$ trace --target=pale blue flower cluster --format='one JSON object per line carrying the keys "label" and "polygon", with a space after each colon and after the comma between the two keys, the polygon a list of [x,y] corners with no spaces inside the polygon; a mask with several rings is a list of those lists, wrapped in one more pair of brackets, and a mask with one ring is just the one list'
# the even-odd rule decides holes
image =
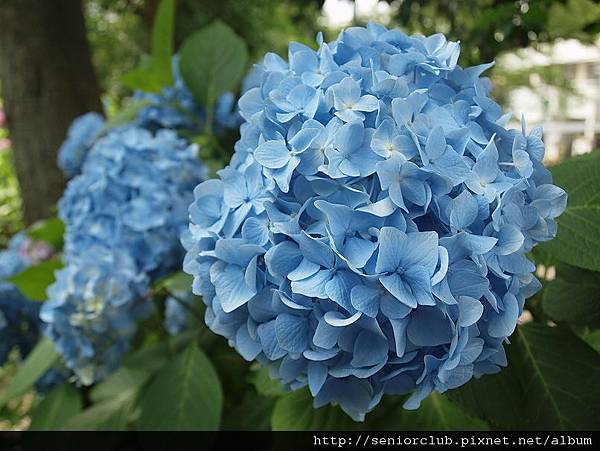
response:
{"label": "pale blue flower cluster", "polygon": [[165,328],[170,335],[176,336],[183,332],[189,325],[190,321],[190,308],[193,308],[193,305],[195,298],[191,292],[187,291],[179,291],[166,298],[165,303]]}
{"label": "pale blue flower cluster", "polygon": [[137,266],[127,253],[117,250],[109,251],[105,249],[92,247],[76,256],[71,256],[66,266],[56,273],[56,281],[48,290],[49,300],[43,304],[39,316],[48,326],[46,332],[54,342],[57,350],[62,356],[66,365],[73,370],[82,384],[88,385],[105,377],[117,368],[123,355],[129,350],[131,341],[137,330],[137,321],[145,317],[151,310],[151,305],[145,297],[148,290],[148,278],[138,270]]}
{"label": "pale blue flower cluster", "polygon": [[184,270],[194,276],[193,290],[206,302],[206,322],[213,331],[228,338],[231,345],[247,360],[259,359],[289,390],[309,386],[316,407],[335,402],[357,421],[377,405],[384,394],[411,394],[404,407],[415,410],[429,393],[459,387],[474,377],[496,372],[507,363],[503,344],[513,332],[526,299],[541,287],[526,256],[536,243],[550,239],[556,234],[556,217],[565,209],[566,193],[552,183],[551,175],[543,166],[544,146],[539,128],[529,134],[505,128],[509,118],[489,96],[490,80],[479,77],[489,64],[465,69],[458,66],[459,45],[439,34],[427,37],[413,36],[372,24],[365,28],[348,28],[329,44],[318,37],[318,51],[297,43],[290,44],[288,61],[269,53],[262,62],[259,86],[248,90],[238,102],[244,121],[230,166],[219,172],[220,178],[199,184],[190,211],[191,225]]}
{"label": "pale blue flower cluster", "polygon": [[58,164],[67,177],[73,177],[79,174],[88,153],[104,125],[104,119],[99,113],[91,112],[83,115],[75,119],[72,123],[68,131],[67,137],[59,149],[58,158]]}
{"label": "pale blue flower cluster", "polygon": [[30,300],[15,286],[5,280],[33,265],[38,264],[52,256],[54,250],[43,241],[34,241],[22,232],[11,238],[7,248],[0,252],[0,366],[4,364],[10,352],[16,348],[23,359],[36,344],[40,333],[40,325],[38,319],[40,303]]}
{"label": "pale blue flower cluster", "polygon": [[136,127],[126,127],[113,131],[97,142],[88,156],[81,175],[70,182],[59,204],[59,213],[66,225],[65,248],[66,258],[86,252],[93,246],[123,250],[133,258],[140,272],[148,273],[152,279],[177,267],[182,258],[183,251],[179,242],[179,236],[186,226],[187,208],[191,200],[194,186],[207,176],[207,168],[197,159],[197,147],[178,137],[174,131],[162,129],[154,134],[147,130]]}
{"label": "pale blue flower cluster", "polygon": [[[133,96],[135,100],[148,102],[147,106],[143,107],[138,113],[136,123],[142,127],[152,130],[165,128],[194,133],[200,133],[203,129],[206,119],[205,107],[196,101],[180,75],[177,55],[172,59],[172,67],[174,82],[173,86],[164,87],[159,93],[151,93],[136,91]],[[237,127],[241,120],[235,105],[235,96],[231,93],[225,93],[218,98],[214,108],[213,131],[218,134]]]}
{"label": "pale blue flower cluster", "polygon": [[53,339],[67,366],[74,371],[81,383],[89,384],[101,379],[117,367],[135,333],[137,321],[147,313],[150,303],[146,297],[151,280],[179,268],[184,252],[179,241],[180,233],[186,228],[187,208],[193,197],[193,188],[206,177],[207,169],[197,158],[197,147],[178,137],[175,131],[163,129],[154,132],[135,126],[126,126],[111,131],[96,142],[88,154],[81,174],[70,181],[59,205],[59,213],[66,226],[64,257],[66,267],[58,273],[57,281],[48,289],[49,298],[42,310],[41,317],[47,324],[47,334]]}

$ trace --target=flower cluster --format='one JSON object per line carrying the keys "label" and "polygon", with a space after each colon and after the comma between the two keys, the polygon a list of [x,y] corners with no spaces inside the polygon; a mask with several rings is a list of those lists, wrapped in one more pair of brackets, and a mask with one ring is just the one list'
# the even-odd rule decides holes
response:
{"label": "flower cluster", "polygon": [[173,293],[165,300],[165,328],[170,335],[176,336],[183,332],[188,327],[190,320],[190,309],[194,308],[193,306],[195,298],[191,292],[187,291],[178,291]]}
{"label": "flower cluster", "polygon": [[65,250],[67,258],[86,252],[93,246],[122,250],[132,257],[140,272],[148,273],[153,278],[172,270],[181,260],[183,251],[179,242],[180,233],[185,229],[188,205],[191,200],[194,186],[206,177],[206,169],[197,158],[197,147],[178,137],[174,131],[162,129],[153,134],[149,131],[138,127],[127,127],[115,130],[98,141],[88,156],[81,175],[70,182],[59,204],[60,215],[66,225]]}
{"label": "flower cluster", "polygon": [[404,407],[415,410],[429,393],[459,387],[472,378],[498,371],[507,364],[503,343],[514,330],[526,299],[541,287],[525,254],[537,243],[551,239],[557,233],[555,219],[566,206],[566,193],[552,183],[551,175],[543,166],[544,146],[539,128],[530,133],[505,128],[509,118],[489,96],[490,80],[479,77],[489,64],[464,69],[457,65],[460,47],[439,34],[427,37],[413,36],[372,24],[365,28],[348,28],[329,44],[318,37],[318,51],[297,43],[289,45],[289,62],[268,53],[261,65],[259,86],[248,90],[238,102],[244,122],[230,166],[219,172],[220,179],[200,183],[189,211],[191,239],[183,269],[194,276],[193,290],[206,302],[206,322],[213,331],[224,336],[246,360],[260,360],[290,390],[308,385],[316,407],[336,402],[357,421],[377,405],[383,394],[411,394]]}
{"label": "flower cluster", "polygon": [[59,149],[58,158],[58,164],[67,177],[74,177],[80,173],[86,157],[96,139],[98,134],[104,125],[104,119],[99,113],[89,112],[75,119],[70,126],[67,137]]}
{"label": "flower cluster", "polygon": [[57,280],[48,290],[49,297],[40,316],[47,325],[47,333],[54,340],[68,367],[75,372],[81,383],[88,384],[101,379],[114,370],[127,350],[136,328],[136,322],[148,312],[149,303],[146,297],[150,281],[179,267],[184,252],[179,241],[180,233],[186,228],[187,208],[192,199],[193,188],[206,177],[206,168],[197,158],[197,147],[178,137],[175,131],[162,129],[154,132],[135,126],[125,126],[112,131],[97,141],[86,158],[81,174],[70,181],[59,205],[59,213],[66,226],[65,245],[65,269],[59,272]]}
{"label": "flower cluster", "polygon": [[86,252],[71,258],[65,267],[56,273],[56,281],[48,290],[49,300],[43,304],[39,317],[48,324],[47,334],[54,342],[57,350],[62,356],[66,365],[75,371],[81,383],[87,385],[105,377],[117,368],[121,358],[129,349],[130,343],[137,329],[137,321],[147,315],[151,306],[144,297],[148,290],[148,279],[144,274],[139,272],[135,263],[126,252],[92,247]]}
{"label": "flower cluster", "polygon": [[[140,91],[135,92],[133,98],[139,101],[145,101],[149,104],[142,108],[137,115],[136,122],[139,126],[152,130],[165,128],[198,133],[202,131],[206,118],[205,107],[196,102],[192,94],[185,84],[179,72],[178,57],[174,57],[172,61],[172,70],[174,82],[173,86],[164,87],[159,93],[148,93]],[[220,133],[238,126],[241,118],[235,108],[235,96],[231,93],[225,93],[218,98],[214,110],[214,120],[213,127],[216,134]]]}
{"label": "flower cluster", "polygon": [[19,273],[30,266],[38,264],[52,256],[53,252],[52,247],[42,241],[35,241],[27,237],[25,233],[19,233],[11,239],[7,248],[0,253],[0,365],[4,364],[11,350],[17,349],[21,357],[25,357],[35,345],[39,337],[40,327],[38,320],[38,315],[40,303],[30,300],[21,293],[17,287],[5,280]]}

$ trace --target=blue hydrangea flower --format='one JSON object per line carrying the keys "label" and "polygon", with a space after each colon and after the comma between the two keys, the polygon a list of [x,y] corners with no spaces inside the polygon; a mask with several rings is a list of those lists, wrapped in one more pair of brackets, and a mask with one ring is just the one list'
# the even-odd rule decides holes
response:
{"label": "blue hydrangea flower", "polygon": [[98,134],[104,125],[104,119],[99,113],[89,112],[75,119],[72,123],[68,131],[67,137],[59,149],[58,158],[58,164],[68,178],[79,174],[88,152],[92,146]]}
{"label": "blue hydrangea flower", "polygon": [[[170,335],[175,336],[180,334],[188,327],[190,318],[190,312],[189,308],[193,308],[193,305],[195,298],[191,292],[179,291],[174,293],[165,300],[165,318],[164,322],[165,328]],[[190,307],[186,307],[183,303],[187,304]]]}
{"label": "blue hydrangea flower", "polygon": [[[205,108],[196,101],[184,82],[179,72],[178,57],[172,59],[172,66],[174,82],[173,86],[164,87],[159,93],[148,93],[140,91],[135,92],[133,98],[140,101],[146,101],[150,103],[137,113],[136,124],[153,131],[164,128],[197,133],[202,132],[206,118]],[[235,105],[235,96],[231,93],[225,93],[217,99],[214,109],[214,132],[218,134],[237,127],[241,119]]]}
{"label": "blue hydrangea flower", "polygon": [[56,282],[48,289],[48,299],[41,308],[40,317],[46,324],[46,333],[54,342],[57,350],[62,356],[66,365],[73,370],[82,384],[87,385],[102,379],[117,368],[123,355],[129,350],[131,341],[137,329],[137,321],[145,317],[151,310],[151,306],[146,297],[149,287],[148,278],[138,270],[136,263],[124,252],[93,247],[77,256],[71,256],[67,266],[56,272]]}
{"label": "blue hydrangea flower", "polygon": [[193,292],[204,297],[208,327],[226,338],[245,359],[261,361],[291,391],[308,385],[316,407],[335,402],[357,421],[377,405],[384,394],[411,394],[404,407],[415,410],[427,395],[459,387],[474,377],[497,372],[507,364],[503,343],[513,332],[526,299],[539,289],[532,262],[525,256],[537,243],[552,239],[556,233],[556,217],[565,209],[566,193],[555,185],[542,163],[544,151],[539,129],[528,136],[523,131],[506,129],[508,117],[489,96],[490,82],[480,76],[489,64],[465,69],[458,66],[459,44],[447,41],[443,35],[413,36],[374,24],[343,30],[335,42],[325,43],[319,35],[317,51],[298,43],[290,43],[288,61],[268,53],[257,72],[258,81],[238,102],[244,122],[230,165],[219,173],[220,178],[199,184],[190,211],[190,234],[183,269],[194,276]]}
{"label": "blue hydrangea flower", "polygon": [[178,137],[174,131],[160,130],[154,134],[138,127],[125,127],[111,132],[96,143],[88,156],[81,175],[71,180],[59,204],[59,213],[66,225],[65,254],[67,260],[82,253],[86,253],[91,246],[100,246],[109,249],[119,249],[131,256],[140,271],[148,274],[153,278],[176,268],[181,262],[183,251],[179,241],[180,234],[186,228],[187,206],[191,202],[193,188],[206,177],[207,169],[197,158],[197,147]]}
{"label": "blue hydrangea flower", "polygon": [[192,200],[194,187],[206,177],[207,169],[197,158],[197,147],[178,137],[175,131],[162,129],[154,132],[135,126],[125,126],[111,131],[96,142],[90,151],[80,175],[71,180],[59,204],[59,213],[66,226],[64,260],[66,265],[48,291],[48,297],[40,316],[47,325],[47,332],[64,358],[66,364],[83,384],[95,383],[116,369],[122,357],[128,350],[139,320],[151,305],[145,298],[149,282],[180,267],[184,252],[179,239],[187,224],[187,207]]}
{"label": "blue hydrangea flower", "polygon": [[23,232],[12,236],[6,249],[0,252],[0,366],[4,364],[10,352],[16,348],[21,358],[25,357],[36,344],[40,334],[40,325],[38,319],[40,303],[30,300],[22,294],[18,288],[5,280],[21,272],[31,266],[38,264],[52,256],[54,251],[47,243],[40,241],[34,241]]}
{"label": "blue hydrangea flower", "polygon": [[12,350],[16,349],[21,358],[26,357],[37,342],[40,334],[40,326],[37,318],[39,310],[40,303],[29,300],[13,285],[0,280],[0,366],[4,364]]}

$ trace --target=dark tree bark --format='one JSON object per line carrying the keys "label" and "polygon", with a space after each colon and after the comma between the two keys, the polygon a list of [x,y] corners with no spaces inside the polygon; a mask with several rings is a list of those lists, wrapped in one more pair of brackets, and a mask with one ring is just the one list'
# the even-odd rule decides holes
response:
{"label": "dark tree bark", "polygon": [[81,0],[1,0],[0,5],[0,93],[2,97],[14,153],[14,161],[23,199],[25,223],[29,223],[50,216],[56,202],[63,192],[65,180],[56,163],[57,150],[64,139],[70,122],[79,115],[92,110],[101,111],[100,92],[91,61],[86,35]]}

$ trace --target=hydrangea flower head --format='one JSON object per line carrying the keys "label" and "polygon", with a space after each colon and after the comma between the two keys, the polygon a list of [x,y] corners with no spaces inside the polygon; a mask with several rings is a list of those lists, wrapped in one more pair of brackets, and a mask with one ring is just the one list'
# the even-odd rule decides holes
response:
{"label": "hydrangea flower head", "polygon": [[99,132],[104,127],[104,119],[99,113],[89,112],[75,119],[72,123],[68,131],[67,137],[59,149],[58,158],[58,164],[67,177],[72,177],[80,173],[83,163]]}
{"label": "hydrangea flower head", "polygon": [[193,188],[206,177],[207,170],[197,157],[197,147],[178,137],[175,131],[163,129],[154,132],[135,126],[125,126],[111,131],[96,142],[87,157],[81,174],[71,180],[59,204],[59,215],[66,225],[64,259],[66,267],[58,273],[56,282],[48,288],[48,297],[40,316],[47,325],[46,332],[55,343],[65,362],[82,384],[90,384],[102,379],[117,368],[135,333],[138,321],[150,307],[146,294],[150,281],[180,267],[184,252],[178,238],[187,225],[187,208],[193,197]]}
{"label": "hydrangea flower head", "polygon": [[87,252],[71,258],[68,264],[56,273],[56,281],[48,290],[48,299],[41,308],[40,317],[46,324],[46,333],[54,342],[57,350],[62,356],[66,365],[75,372],[82,384],[88,385],[103,378],[117,368],[123,355],[129,350],[131,341],[137,329],[137,321],[145,317],[151,310],[146,295],[149,288],[148,278],[138,270],[134,261],[125,253],[118,251],[108,251],[104,248],[90,248]]}
{"label": "hydrangea flower head", "polygon": [[108,249],[120,249],[132,257],[140,272],[148,273],[153,278],[172,270],[180,264],[183,252],[179,239],[180,234],[186,227],[187,207],[192,198],[193,188],[206,177],[207,169],[197,158],[197,147],[178,137],[174,131],[162,129],[154,134],[142,128],[132,126],[114,130],[98,141],[90,152],[81,175],[71,180],[59,205],[59,213],[66,225],[65,252],[67,258],[88,252],[88,247],[99,246]]}
{"label": "hydrangea flower head", "polygon": [[25,232],[20,232],[11,238],[6,249],[0,252],[0,365],[4,364],[11,350],[17,349],[21,358],[25,358],[37,342],[40,334],[40,324],[38,318],[40,303],[29,299],[14,285],[5,280],[23,271],[32,265],[36,265],[50,258],[54,252],[53,248],[43,241],[35,241],[28,237]]}
{"label": "hydrangea flower head", "polygon": [[540,287],[526,254],[536,243],[551,239],[556,233],[555,217],[565,209],[566,193],[552,184],[551,174],[542,166],[543,146],[539,129],[528,135],[505,127],[508,117],[489,96],[490,82],[480,76],[488,64],[464,69],[458,66],[459,46],[441,35],[411,36],[373,24],[344,30],[335,41],[326,44],[319,35],[317,51],[298,43],[290,43],[288,61],[269,53],[262,63],[259,86],[248,90],[238,103],[245,122],[230,165],[219,173],[220,178],[199,184],[190,211],[192,237],[183,269],[194,275],[194,291],[207,303],[206,321],[213,331],[226,337],[245,359],[261,361],[290,390],[308,385],[317,407],[334,402],[357,421],[377,405],[383,395],[412,393],[404,407],[414,410],[432,390],[442,392],[463,385],[473,377],[496,372],[507,364],[503,343],[514,330],[526,299]]}

